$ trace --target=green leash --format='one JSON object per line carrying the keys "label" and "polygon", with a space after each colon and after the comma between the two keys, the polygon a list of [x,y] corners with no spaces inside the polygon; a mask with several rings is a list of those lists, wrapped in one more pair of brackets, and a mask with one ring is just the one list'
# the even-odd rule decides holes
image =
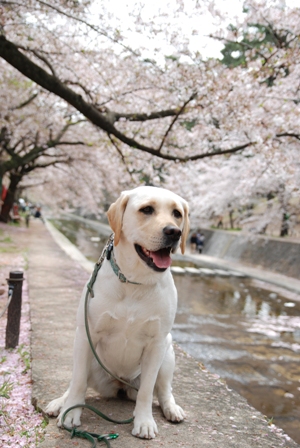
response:
{"label": "green leash", "polygon": [[[100,269],[105,258],[110,259],[113,246],[113,233],[107,242],[99,259],[95,265],[90,280],[87,285],[87,289],[85,297],[84,312],[85,324],[86,332],[91,349],[98,363],[107,373],[120,382],[137,390],[134,386],[124,380],[119,378],[110,372],[101,361],[93,344],[90,332],[88,320],[88,303],[89,295],[93,298],[94,296],[93,287]],[[80,430],[75,427],[71,429],[64,424],[65,418],[70,411],[77,408],[85,408],[90,410],[107,421],[119,424],[128,424],[133,422],[134,418],[118,421],[107,416],[92,406],[85,404],[78,404],[67,409],[62,416],[62,427],[71,433],[71,438],[76,437],[87,439],[91,442],[92,448],[96,448],[96,442],[104,442],[108,448],[110,448],[110,444],[109,440],[118,438],[119,434],[115,433],[101,434],[92,433],[84,430]]]}
{"label": "green leash", "polygon": [[96,448],[96,441],[100,442],[102,441],[106,444],[108,448],[110,448],[110,444],[109,440],[118,438],[119,434],[117,433],[102,434],[92,433],[84,430],[80,430],[75,427],[71,429],[64,425],[64,421],[68,413],[72,410],[78,408],[85,408],[90,410],[107,421],[119,424],[125,424],[133,422],[133,418],[126,420],[119,421],[111,418],[107,416],[92,406],[85,404],[79,404],[81,405],[76,405],[69,408],[65,411],[62,417],[62,423],[64,428],[71,433],[71,438],[75,437],[84,438],[88,440],[92,443],[92,448]]}

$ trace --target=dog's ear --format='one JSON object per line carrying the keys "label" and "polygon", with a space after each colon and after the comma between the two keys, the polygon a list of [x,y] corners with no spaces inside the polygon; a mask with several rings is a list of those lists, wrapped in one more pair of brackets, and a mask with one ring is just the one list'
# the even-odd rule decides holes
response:
{"label": "dog's ear", "polygon": [[184,226],[182,231],[180,247],[182,255],[183,254],[184,254],[186,246],[187,239],[189,234],[190,227],[189,218],[189,208],[187,203],[185,202],[183,203],[184,213]]}
{"label": "dog's ear", "polygon": [[128,202],[129,198],[128,192],[124,191],[115,203],[111,204],[107,212],[108,221],[114,233],[114,244],[116,247],[119,242],[121,234],[122,224],[123,220],[123,216]]}

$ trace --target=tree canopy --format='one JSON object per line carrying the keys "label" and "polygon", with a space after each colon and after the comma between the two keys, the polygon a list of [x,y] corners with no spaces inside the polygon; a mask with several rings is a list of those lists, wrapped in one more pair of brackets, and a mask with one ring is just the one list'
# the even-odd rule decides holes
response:
{"label": "tree canopy", "polygon": [[[278,2],[248,1],[243,13],[233,22],[226,23],[223,12],[218,9],[218,2],[196,2],[190,11],[183,1],[172,1],[168,17],[161,9],[151,21],[143,15],[143,2],[135,2],[129,22],[142,41],[129,45],[127,25],[115,22],[111,12],[106,9],[107,2],[83,2],[29,0],[21,1],[1,1],[2,14],[0,43],[1,106],[1,127],[4,138],[0,157],[2,167],[8,166],[14,160],[24,160],[37,152],[41,155],[34,163],[36,168],[51,157],[56,166],[60,160],[68,163],[68,169],[47,169],[49,186],[62,184],[56,200],[62,204],[71,203],[70,191],[65,185],[71,183],[76,171],[77,185],[84,196],[95,196],[94,208],[105,191],[110,193],[141,182],[165,185],[186,196],[193,206],[194,221],[220,214],[230,206],[241,207],[252,197],[273,191],[278,200],[283,184],[286,197],[293,195],[299,190],[299,49],[300,9],[284,7]],[[200,31],[194,27],[182,33],[178,26],[179,18],[204,16],[216,24],[213,39],[224,43],[223,60],[204,57],[190,45],[193,36]],[[157,44],[150,58],[143,43],[145,34]],[[62,131],[67,138],[52,144]],[[174,16],[178,19],[176,27],[170,23]],[[166,54],[163,42],[167,42],[170,53]],[[22,167],[23,171],[33,165],[32,161]],[[31,144],[27,139],[31,130]]]}

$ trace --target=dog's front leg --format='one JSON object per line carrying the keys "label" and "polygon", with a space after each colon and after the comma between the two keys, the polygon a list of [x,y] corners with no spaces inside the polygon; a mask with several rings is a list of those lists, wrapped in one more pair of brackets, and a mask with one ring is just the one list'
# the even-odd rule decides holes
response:
{"label": "dog's front leg", "polygon": [[[58,426],[62,426],[62,416],[67,409],[78,404],[84,404],[87,387],[87,383],[89,371],[93,355],[87,338],[85,326],[77,326],[74,345],[73,368],[72,378],[67,397],[65,402],[58,417]],[[81,424],[80,417],[82,412],[82,408],[77,408],[70,411],[66,416],[64,423],[67,427],[79,426]]]}
{"label": "dog's front leg", "polygon": [[168,336],[169,345],[166,352],[163,362],[158,373],[157,379],[155,387],[155,392],[159,401],[161,407],[166,418],[170,421],[175,422],[179,422],[183,420],[185,416],[185,414],[181,407],[176,404],[174,397],[172,393],[172,385],[173,375],[175,368],[175,356],[172,344],[172,337],[170,333]]}
{"label": "dog's front leg", "polygon": [[157,426],[152,414],[152,405],[154,388],[158,373],[164,357],[166,348],[164,344],[160,343],[158,346],[157,341],[151,343],[144,351],[141,364],[141,376],[140,387],[137,395],[136,404],[134,412],[134,427],[131,433],[135,436],[148,439],[155,438],[155,435],[158,433]]}

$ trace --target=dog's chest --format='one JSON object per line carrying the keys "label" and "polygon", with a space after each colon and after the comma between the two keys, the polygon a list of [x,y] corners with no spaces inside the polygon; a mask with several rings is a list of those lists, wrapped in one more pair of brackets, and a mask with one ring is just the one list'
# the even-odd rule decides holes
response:
{"label": "dog's chest", "polygon": [[118,336],[125,341],[134,340],[138,339],[140,341],[158,336],[160,334],[161,326],[161,320],[159,316],[155,315],[150,315],[140,310],[133,307],[129,307],[122,303],[115,306],[113,310],[106,310],[99,315],[97,321],[95,330],[99,335],[101,339],[109,340]]}
{"label": "dog's chest", "polygon": [[109,370],[118,376],[130,379],[139,376],[143,354],[150,341],[155,340],[155,338],[161,339],[161,319],[157,316],[150,317],[126,307],[118,306],[111,310],[107,310],[101,313],[98,317],[96,328],[98,339],[97,349],[101,359]]}

